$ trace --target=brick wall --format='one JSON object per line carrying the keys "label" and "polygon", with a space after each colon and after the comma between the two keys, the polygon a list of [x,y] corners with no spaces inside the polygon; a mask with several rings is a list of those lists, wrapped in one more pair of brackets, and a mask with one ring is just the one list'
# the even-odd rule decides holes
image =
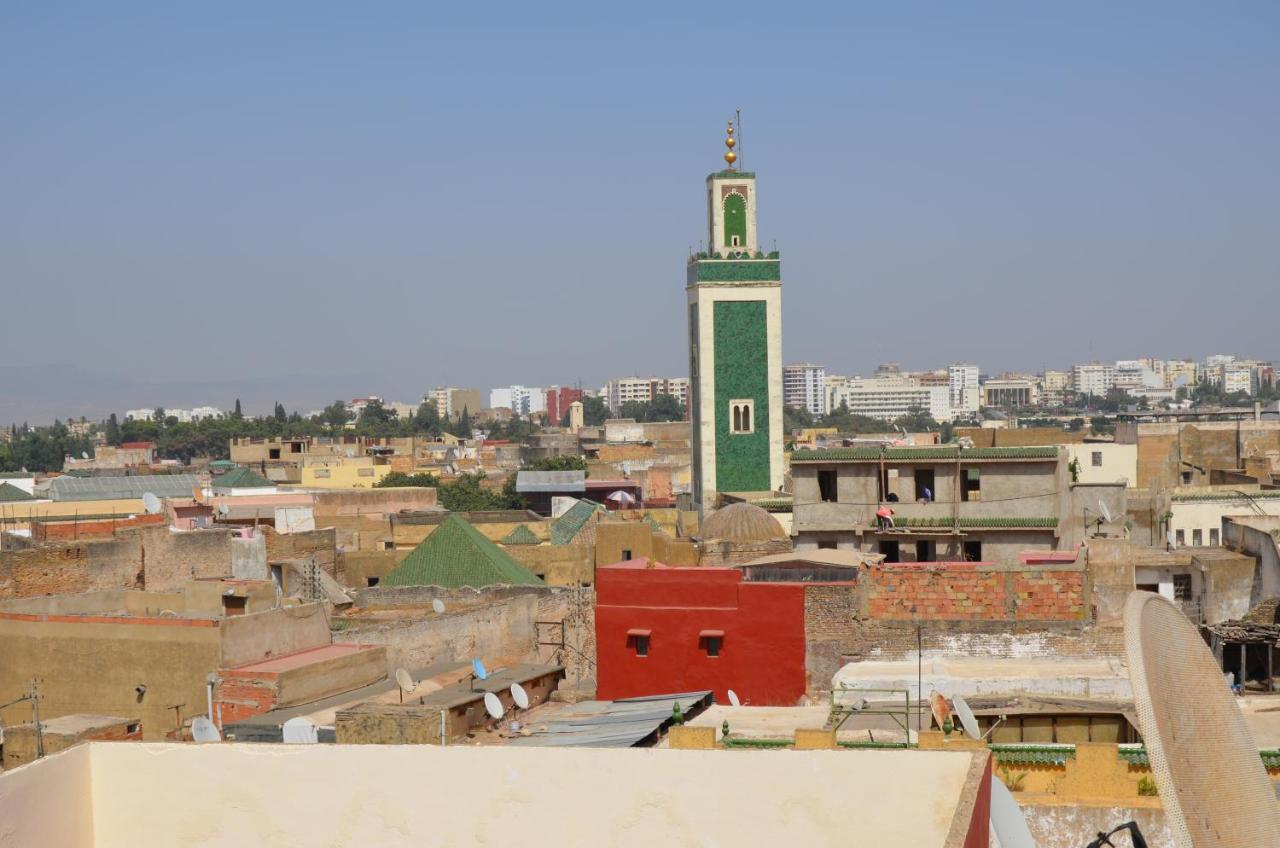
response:
{"label": "brick wall", "polygon": [[982,563],[931,563],[914,565],[897,564],[869,569],[862,575],[867,616],[873,619],[895,621],[1085,622],[1088,614],[1087,588],[1083,566],[1015,567]]}
{"label": "brick wall", "polygon": [[135,536],[124,536],[113,539],[82,541],[71,544],[49,543],[24,549],[0,553],[0,599],[26,598],[44,595],[81,593],[104,590],[141,588],[142,582],[142,553],[140,539]]}
{"label": "brick wall", "polygon": [[331,576],[336,577],[336,534],[333,528],[284,534],[277,533],[271,528],[265,527],[261,530],[266,533],[267,559],[269,564],[289,560],[302,560],[313,561]]}
{"label": "brick wall", "polygon": [[168,517],[164,515],[149,515],[145,514],[127,518],[89,521],[31,521],[31,540],[37,543],[49,541],[75,541],[83,539],[109,539],[115,534],[116,530],[131,527],[168,524]]}
{"label": "brick wall", "polygon": [[206,529],[183,532],[172,532],[167,526],[125,531],[121,536],[135,536],[141,539],[145,588],[154,591],[172,591],[180,589],[192,579],[232,578],[232,539],[234,531],[227,529]]}

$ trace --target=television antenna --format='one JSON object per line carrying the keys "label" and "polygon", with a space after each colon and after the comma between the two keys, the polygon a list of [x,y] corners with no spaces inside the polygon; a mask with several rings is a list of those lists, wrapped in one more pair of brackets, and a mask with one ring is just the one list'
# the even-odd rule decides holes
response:
{"label": "television antenna", "polygon": [[152,492],[143,492],[142,499],[145,510],[147,514],[159,514],[163,509],[163,505],[159,498]]}
{"label": "television antenna", "polygon": [[282,741],[286,744],[314,744],[318,742],[317,726],[309,719],[301,715],[290,719],[282,725]]}
{"label": "television antenna", "polygon": [[525,689],[517,682],[511,684],[510,691],[514,704],[520,709],[528,709],[530,704],[530,699]]}
{"label": "television antenna", "polygon": [[1001,848],[1035,848],[1035,843],[1031,835],[1024,816],[1009,790],[999,778],[992,776],[991,781],[991,801],[990,816],[991,824],[997,835]]}
{"label": "television antenna", "polygon": [[445,605],[441,599],[437,598],[432,600],[432,608],[436,614],[441,614],[445,612]]}
{"label": "television antenna", "polygon": [[954,709],[966,734],[972,739],[981,740],[982,736],[974,714],[964,698],[956,694],[952,699]]}
{"label": "television antenna", "polygon": [[503,705],[497,695],[491,692],[486,692],[483,699],[486,711],[494,720],[500,720],[503,716],[505,712]]}
{"label": "television antenna", "polygon": [[208,717],[202,716],[198,716],[192,722],[191,729],[193,741],[200,743],[209,743],[222,741],[221,735],[218,729]]}
{"label": "television antenna", "polygon": [[733,689],[727,690],[727,695],[730,705],[734,707],[738,707],[742,705],[739,696]]}

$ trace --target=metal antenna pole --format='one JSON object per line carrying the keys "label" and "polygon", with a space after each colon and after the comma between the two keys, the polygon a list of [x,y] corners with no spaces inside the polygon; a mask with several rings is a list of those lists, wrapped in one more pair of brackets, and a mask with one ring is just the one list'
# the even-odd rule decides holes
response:
{"label": "metal antenna pole", "polygon": [[45,754],[44,748],[42,727],[39,716],[39,700],[37,684],[37,679],[33,676],[31,684],[31,693],[33,716],[33,723],[35,727],[36,737],[37,758],[42,758]]}

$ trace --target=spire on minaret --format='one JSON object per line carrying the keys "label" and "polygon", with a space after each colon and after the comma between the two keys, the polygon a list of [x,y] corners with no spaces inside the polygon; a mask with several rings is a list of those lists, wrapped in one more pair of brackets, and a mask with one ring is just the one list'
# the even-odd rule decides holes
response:
{"label": "spire on minaret", "polygon": [[733,122],[729,121],[727,129],[727,136],[725,142],[727,149],[724,158],[730,168],[733,168],[737,158],[737,154],[733,151],[736,145],[736,141],[734,137],[735,130]]}

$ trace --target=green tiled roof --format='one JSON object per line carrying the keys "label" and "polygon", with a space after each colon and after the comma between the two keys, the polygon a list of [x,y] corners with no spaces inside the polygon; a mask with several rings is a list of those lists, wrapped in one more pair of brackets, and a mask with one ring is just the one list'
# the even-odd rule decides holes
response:
{"label": "green tiled roof", "polygon": [[1184,493],[1172,495],[1171,499],[1176,502],[1215,501],[1225,501],[1259,499],[1271,499],[1280,498],[1280,491],[1269,490],[1267,491],[1212,491],[1200,493]]}
{"label": "green tiled roof", "polygon": [[535,533],[524,524],[520,524],[504,537],[500,540],[502,545],[537,545],[542,542]]}
{"label": "green tiled roof", "polygon": [[0,502],[16,502],[36,500],[34,496],[17,487],[8,482],[0,483]]}
{"label": "green tiled roof", "polygon": [[794,501],[789,498],[769,498],[751,501],[752,504],[772,513],[789,513],[793,511]]}
{"label": "green tiled roof", "polygon": [[230,471],[213,479],[211,485],[216,488],[251,488],[274,487],[273,483],[251,469],[242,467]]}
{"label": "green tiled roof", "polygon": [[480,588],[493,585],[546,585],[540,579],[458,515],[452,513],[380,582],[385,586],[405,586],[428,585],[449,588]]}
{"label": "green tiled roof", "polygon": [[[1068,760],[1076,758],[1076,750],[1074,744],[989,744],[994,760],[1001,763],[1025,763],[1062,765]],[[1120,754],[1121,758],[1125,758],[1125,751],[1122,747]]]}
{"label": "green tiled roof", "polygon": [[797,450],[791,454],[791,463],[865,461],[879,461],[882,455],[885,461],[941,460],[1001,460],[1056,459],[1059,455],[1057,446],[971,448],[962,450],[953,445],[924,447],[889,447],[882,450],[876,447],[865,447]]}
{"label": "green tiled roof", "polygon": [[592,501],[580,498],[576,504],[552,522],[550,529],[550,540],[553,545],[569,545],[596,512],[603,509],[601,505]]}
{"label": "green tiled roof", "polygon": [[[1058,527],[1057,517],[973,517],[975,518],[960,518],[960,529],[1050,529]],[[936,528],[952,528],[955,520],[949,516],[943,517],[919,517],[895,518],[895,526],[921,529]]]}

